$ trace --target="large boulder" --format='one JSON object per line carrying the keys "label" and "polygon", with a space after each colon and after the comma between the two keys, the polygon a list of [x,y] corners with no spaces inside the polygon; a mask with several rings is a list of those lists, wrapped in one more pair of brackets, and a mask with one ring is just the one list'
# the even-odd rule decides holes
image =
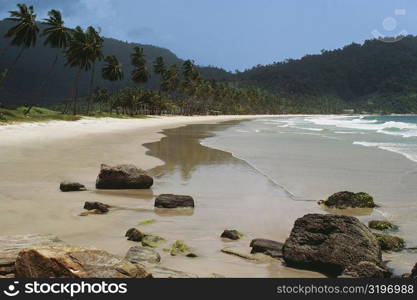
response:
{"label": "large boulder", "polygon": [[4,236],[0,237],[0,275],[8,277],[14,277],[15,269],[15,262],[17,258],[19,253],[22,249],[35,247],[42,246],[51,246],[64,245],[65,243],[57,237],[53,235],[47,234],[28,234],[26,235]]}
{"label": "large boulder", "polygon": [[361,192],[359,193],[355,193],[347,191],[343,191],[334,194],[329,197],[321,203],[322,203],[328,207],[333,207],[337,208],[342,209],[350,207],[355,208],[372,208],[376,206],[374,202],[373,197],[366,193]]}
{"label": "large boulder", "polygon": [[147,247],[139,246],[134,246],[129,249],[125,257],[126,259],[132,263],[140,263],[144,262],[153,263],[158,263],[162,260],[160,254],[151,248]]}
{"label": "large boulder", "polygon": [[190,196],[183,195],[165,194],[161,194],[155,199],[155,203],[154,206],[158,208],[170,208],[189,207],[194,207],[194,201],[192,197]]}
{"label": "large boulder", "polygon": [[374,233],[374,234],[376,238],[379,243],[381,250],[386,251],[398,251],[403,250],[406,244],[404,240],[400,237],[392,235],[379,233]]}
{"label": "large boulder", "polygon": [[153,184],[153,178],[147,174],[144,170],[140,169],[133,165],[125,165],[109,166],[102,163],[101,169],[96,181],[96,189],[146,189],[150,188]]}
{"label": "large boulder", "polygon": [[77,182],[61,182],[60,185],[60,190],[63,192],[68,192],[81,191],[85,191],[86,189],[86,187],[84,185]]}
{"label": "large boulder", "polygon": [[297,219],[289,237],[286,241],[283,248],[283,256],[287,265],[295,267],[315,270],[333,276],[340,275],[347,266],[355,265],[363,261],[371,262],[382,267],[382,256],[379,244],[372,232],[355,217],[334,215],[308,214],[301,218]]}
{"label": "large boulder", "polygon": [[119,257],[102,250],[68,246],[51,246],[47,247],[40,247],[22,250],[19,254],[16,261],[16,277],[21,278],[139,278],[152,277],[142,266],[131,263],[125,259]]}
{"label": "large boulder", "polygon": [[251,240],[250,247],[252,247],[251,253],[262,253],[268,255],[272,257],[278,258],[282,257],[282,255],[283,243],[278,242],[276,241],[265,239],[258,239]]}
{"label": "large boulder", "polygon": [[417,278],[417,263],[416,263],[413,269],[412,269],[410,277],[413,278]]}
{"label": "large boulder", "polygon": [[355,265],[348,266],[344,271],[340,277],[349,278],[387,278],[391,277],[392,273],[385,268],[379,266],[374,263],[366,261],[362,261]]}

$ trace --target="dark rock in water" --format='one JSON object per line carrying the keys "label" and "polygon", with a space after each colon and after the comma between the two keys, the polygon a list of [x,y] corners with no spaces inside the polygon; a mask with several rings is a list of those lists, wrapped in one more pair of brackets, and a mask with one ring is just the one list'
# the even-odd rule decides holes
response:
{"label": "dark rock in water", "polygon": [[382,231],[386,230],[390,230],[394,228],[393,224],[388,221],[382,220],[373,220],[368,222],[368,227],[373,229]]}
{"label": "dark rock in water", "polygon": [[152,276],[141,266],[131,263],[124,259],[102,250],[68,246],[48,246],[21,250],[16,260],[16,277],[21,278],[143,278]]}
{"label": "dark rock in water", "polygon": [[194,253],[190,252],[192,253],[189,253],[185,256],[190,258],[194,258],[198,257],[198,255]]}
{"label": "dark rock in water", "polygon": [[91,210],[95,210],[100,213],[107,213],[109,210],[110,206],[106,204],[99,202],[85,202],[84,207],[84,209],[91,211]]}
{"label": "dark rock in water", "polygon": [[417,262],[411,272],[410,277],[413,278],[417,278]]}
{"label": "dark rock in water", "polygon": [[388,278],[392,276],[392,273],[385,268],[382,267],[375,264],[376,263],[366,261],[362,261],[355,265],[348,266],[344,271],[340,277],[365,278]]}
{"label": "dark rock in water", "polygon": [[376,238],[379,243],[381,250],[388,251],[399,251],[403,249],[404,249],[406,243],[405,243],[404,239],[401,238],[397,236],[385,234],[378,233],[374,233],[374,234]]}
{"label": "dark rock in water", "polygon": [[252,247],[251,253],[262,253],[270,256],[275,258],[279,258],[283,256],[282,255],[283,243],[278,242],[276,241],[265,239],[255,239],[250,242],[250,247]]}
{"label": "dark rock in water", "polygon": [[154,206],[158,208],[170,208],[189,207],[194,207],[194,201],[192,197],[190,196],[181,195],[167,194],[163,194],[158,196],[155,200],[155,204]]}
{"label": "dark rock in water", "polygon": [[161,257],[159,253],[152,249],[148,247],[138,246],[134,246],[129,249],[127,253],[125,258],[129,261],[133,263],[139,263],[143,262],[154,263],[158,263],[161,261]]}
{"label": "dark rock in water", "polygon": [[329,207],[333,207],[337,208],[342,209],[350,207],[355,208],[372,208],[376,206],[374,202],[373,197],[366,193],[361,192],[359,193],[354,193],[346,191],[342,191],[344,192],[339,192],[332,195],[326,200],[321,203]]}
{"label": "dark rock in water", "polygon": [[153,178],[147,174],[144,170],[139,169],[133,165],[119,165],[114,167],[102,164],[101,169],[96,181],[96,189],[146,189],[150,188],[153,184]]}
{"label": "dark rock in water", "polygon": [[283,248],[283,256],[287,265],[295,267],[314,270],[329,275],[336,276],[341,274],[346,267],[357,264],[363,261],[371,262],[382,267],[382,256],[379,244],[372,232],[356,218],[348,216],[313,214],[307,214],[301,218],[297,219],[291,232],[290,236],[286,241]]}
{"label": "dark rock in water", "polygon": [[240,239],[242,235],[239,231],[235,230],[224,230],[224,231],[221,235],[222,238],[226,238],[232,240],[236,240]]}
{"label": "dark rock in water", "polygon": [[57,237],[53,235],[47,234],[28,234],[26,235],[4,236],[0,236],[0,275],[8,277],[14,277],[15,271],[15,262],[17,258],[20,251],[26,248],[30,248],[42,246],[53,246],[64,245],[65,243]]}
{"label": "dark rock in water", "polygon": [[79,183],[75,182],[61,182],[60,185],[60,190],[63,192],[83,191],[86,191],[86,187],[83,185]]}
{"label": "dark rock in water", "polygon": [[125,236],[129,239],[127,240],[138,242],[142,241],[144,234],[137,229],[135,228],[131,228],[126,232]]}

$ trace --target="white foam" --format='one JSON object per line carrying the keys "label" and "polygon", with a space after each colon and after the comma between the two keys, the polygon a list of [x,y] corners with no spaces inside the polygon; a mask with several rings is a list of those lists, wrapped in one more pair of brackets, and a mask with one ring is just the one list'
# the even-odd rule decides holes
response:
{"label": "white foam", "polygon": [[356,141],[352,143],[355,145],[360,145],[366,147],[374,147],[383,150],[388,151],[399,154],[404,156],[408,159],[414,162],[417,162],[417,145],[415,144],[393,143],[384,143],[372,142]]}

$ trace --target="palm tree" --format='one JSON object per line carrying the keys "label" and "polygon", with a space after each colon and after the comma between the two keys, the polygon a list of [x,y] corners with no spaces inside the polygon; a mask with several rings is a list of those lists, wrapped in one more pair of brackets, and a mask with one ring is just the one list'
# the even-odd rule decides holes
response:
{"label": "palm tree", "polygon": [[[42,91],[56,65],[60,52],[68,47],[71,37],[71,32],[72,30],[64,26],[64,22],[62,18],[61,12],[57,10],[50,10],[48,13],[49,18],[45,19],[43,22],[46,26],[41,35],[46,36],[44,43],[45,46],[49,46],[52,48],[56,48],[57,52],[54,59],[52,64],[47,74],[43,80],[40,85],[39,94],[42,95]],[[25,115],[29,113],[33,105],[30,105],[28,109],[25,113]]]}
{"label": "palm tree", "polygon": [[[120,64],[116,56],[112,55],[111,55],[105,58],[106,65],[102,68],[102,77],[106,80],[110,80],[108,81],[114,82],[122,80],[124,77],[124,73],[123,69],[122,64]],[[112,108],[113,104],[111,102],[110,104],[110,113],[112,112]]]}
{"label": "palm tree", "polygon": [[163,57],[159,56],[160,57],[157,57],[155,61],[153,66],[154,70],[154,73],[159,75],[163,75],[164,74],[166,70],[165,63]]}
{"label": "palm tree", "polygon": [[95,56],[94,46],[92,44],[91,37],[89,37],[87,33],[83,31],[81,27],[77,26],[73,32],[71,38],[69,46],[65,51],[65,55],[67,59],[67,65],[78,68],[75,79],[74,83],[73,96],[73,114],[76,115],[77,113],[77,107],[78,87],[80,75],[82,71],[88,71],[92,68],[92,64],[94,60]]}
{"label": "palm tree", "polygon": [[91,51],[92,69],[90,83],[90,93],[87,110],[87,115],[89,114],[92,100],[92,96],[95,74],[95,70],[96,60],[101,61],[103,58],[103,51],[102,53],[104,39],[100,36],[99,32],[94,29],[93,27],[89,26],[87,29],[87,37],[89,41],[89,43],[91,47]]}
{"label": "palm tree", "polygon": [[132,65],[136,68],[132,71],[131,76],[132,74],[132,80],[137,83],[145,83],[149,80],[150,76],[150,74],[146,66],[146,60],[143,48],[138,47],[134,47],[134,51],[131,55],[131,61]]}
{"label": "palm tree", "polygon": [[18,10],[10,11],[10,17],[5,20],[10,21],[17,23],[17,24],[8,30],[5,35],[6,38],[12,38],[11,45],[21,47],[21,49],[11,66],[8,73],[10,73],[10,69],[16,64],[22,55],[24,50],[35,46],[39,30],[38,26],[36,22],[36,14],[34,14],[34,10],[33,6],[29,6],[29,7],[24,4],[17,4]]}

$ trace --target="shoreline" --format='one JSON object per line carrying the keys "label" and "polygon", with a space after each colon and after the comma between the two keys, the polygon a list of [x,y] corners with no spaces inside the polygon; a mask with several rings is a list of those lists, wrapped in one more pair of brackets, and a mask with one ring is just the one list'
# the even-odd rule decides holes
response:
{"label": "shoreline", "polygon": [[[69,244],[85,247],[93,246],[123,257],[129,247],[137,244],[126,240],[124,234],[127,229],[137,226],[138,222],[148,219],[147,214],[160,219],[155,228],[151,225],[143,229],[148,232],[166,237],[170,243],[178,239],[187,239],[181,233],[159,230],[157,226],[172,222],[163,215],[154,214],[153,199],[159,191],[159,182],[150,190],[105,191],[95,190],[95,181],[101,163],[112,164],[130,163],[144,169],[149,169],[163,165],[163,160],[148,155],[144,144],[157,143],[165,136],[161,131],[193,124],[214,124],[226,121],[251,119],[265,116],[212,116],[208,117],[175,117],[132,120],[84,120],[72,122],[53,122],[18,125],[0,131],[0,165],[3,171],[0,175],[0,203],[2,235],[7,236],[26,234],[53,234]],[[265,268],[265,263],[257,264],[254,269],[253,263],[222,253],[216,247],[216,256],[220,255],[220,261],[227,262],[232,270],[217,271],[222,264],[214,264],[217,260],[203,253],[210,263],[200,269],[198,261],[183,267],[184,259],[179,257],[161,266],[167,266],[177,270],[196,274],[201,277],[206,277],[213,273],[222,273],[229,277],[269,277],[271,273],[283,277],[316,277],[322,275],[301,270],[283,269],[279,266]],[[95,215],[80,217],[85,201],[97,201],[112,205],[116,209],[105,216]],[[77,193],[62,193],[59,189],[59,183],[66,180],[81,182],[87,187],[88,191]],[[212,240],[214,246],[218,246],[220,232],[216,232],[202,241],[209,248]],[[250,240],[243,239],[242,243],[248,244]],[[173,215],[174,220],[182,217]],[[171,192],[177,192],[174,188]]]}

